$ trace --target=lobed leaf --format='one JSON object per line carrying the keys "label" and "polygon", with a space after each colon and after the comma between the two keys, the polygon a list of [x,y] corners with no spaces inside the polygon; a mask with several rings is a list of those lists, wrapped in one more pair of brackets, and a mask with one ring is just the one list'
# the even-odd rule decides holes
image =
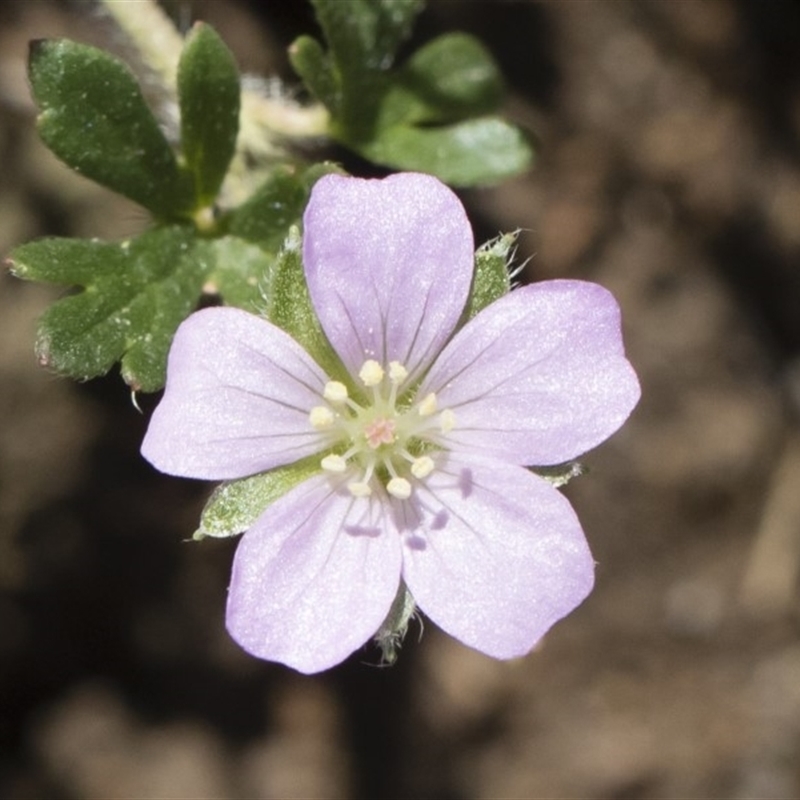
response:
{"label": "lobed leaf", "polygon": [[277,166],[251,200],[219,222],[219,236],[201,236],[193,225],[161,225],[128,242],[116,243],[71,239],[44,239],[20,246],[10,255],[11,269],[19,277],[83,289],[55,303],[40,319],[36,347],[40,362],[63,374],[83,380],[103,374],[120,360],[123,378],[137,390],[154,391],[163,386],[167,355],[176,327],[195,309],[202,294],[218,294],[227,304],[265,315],[300,340],[321,363],[334,357],[311,308],[300,258],[298,227],[311,185],[319,176],[336,168],[323,163],[302,172]]}
{"label": "lobed leaf", "polygon": [[289,51],[292,63],[311,91],[331,111],[330,135],[365,158],[390,168],[428,172],[455,186],[491,185],[530,168],[533,158],[532,143],[521,129],[494,115],[501,101],[503,88],[501,75],[489,52],[474,37],[461,33],[446,34],[418,49],[402,66],[393,67],[400,43],[409,35],[411,25],[422,4],[419,0],[312,0],[328,47],[327,53],[314,39],[300,37]]}
{"label": "lobed leaf", "polygon": [[56,155],[77,172],[135,201],[162,219],[179,217],[191,208],[193,200],[192,181],[180,169],[170,146],[145,102],[135,78],[125,65],[102,50],[66,40],[38,40],[31,44],[29,59],[29,75],[34,97],[40,109],[37,125],[41,138]]}
{"label": "lobed leaf", "polygon": [[85,290],[55,303],[40,319],[36,342],[36,351],[41,363],[69,376],[86,379],[105,374],[117,360],[122,362],[123,378],[136,389],[152,391],[163,385],[166,356],[175,328],[192,311],[197,299],[197,264],[190,258],[194,233],[189,226],[165,226],[146,233],[136,239],[117,244],[67,239],[46,239],[22,245],[11,254],[12,270],[18,277],[81,286]]}

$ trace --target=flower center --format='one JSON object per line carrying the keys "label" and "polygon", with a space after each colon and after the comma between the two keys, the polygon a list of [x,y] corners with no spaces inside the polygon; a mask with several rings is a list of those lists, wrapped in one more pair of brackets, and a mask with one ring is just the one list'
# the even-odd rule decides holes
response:
{"label": "flower center", "polygon": [[370,447],[376,449],[383,444],[392,444],[395,440],[395,429],[396,427],[394,419],[379,418],[366,425],[364,432],[365,436]]}
{"label": "flower center", "polygon": [[394,497],[405,500],[412,495],[414,483],[426,479],[435,470],[435,460],[429,453],[441,448],[443,436],[453,429],[456,420],[450,409],[439,410],[436,396],[433,392],[418,401],[401,400],[401,388],[408,375],[406,368],[398,362],[390,362],[387,369],[376,361],[368,359],[360,369],[359,378],[372,402],[361,405],[350,398],[346,386],[338,381],[329,381],[324,387],[321,404],[311,409],[309,423],[323,436],[328,453],[320,462],[325,471],[345,475],[349,491],[355,496],[367,496],[371,494],[377,480]]}

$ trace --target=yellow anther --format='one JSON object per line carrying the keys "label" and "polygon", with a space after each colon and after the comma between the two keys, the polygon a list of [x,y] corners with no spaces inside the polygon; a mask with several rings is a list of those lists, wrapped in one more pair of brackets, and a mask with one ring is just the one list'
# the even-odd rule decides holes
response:
{"label": "yellow anther", "polygon": [[372,494],[372,490],[368,483],[364,482],[352,482],[348,484],[348,488],[351,494],[355,497],[366,497]]}
{"label": "yellow anther", "polygon": [[410,497],[412,489],[408,480],[398,477],[393,477],[387,484],[386,488],[389,494],[399,499],[407,499]]}
{"label": "yellow anther", "polygon": [[444,409],[439,418],[440,428],[443,433],[448,433],[452,431],[455,426],[456,421],[454,412],[449,409]]}
{"label": "yellow anther", "polygon": [[309,415],[309,420],[312,426],[318,430],[323,430],[331,427],[335,420],[335,415],[328,407],[322,406],[313,407]]}
{"label": "yellow anther", "polygon": [[418,407],[418,412],[420,416],[429,416],[435,413],[438,406],[438,402],[435,394],[431,392],[421,401]]}
{"label": "yellow anther", "polygon": [[321,465],[322,469],[329,472],[340,473],[345,472],[347,465],[346,461],[341,455],[331,454],[324,457],[321,461]]}
{"label": "yellow anther", "polygon": [[401,384],[408,376],[408,371],[399,361],[391,361],[389,365],[389,375],[391,383],[395,385]]}
{"label": "yellow anther", "polygon": [[330,381],[324,386],[323,397],[330,402],[336,404],[340,404],[347,400],[348,396],[348,391],[346,386],[342,383],[338,381]]}
{"label": "yellow anther", "polygon": [[428,456],[422,456],[415,459],[411,466],[411,472],[417,479],[422,479],[431,474],[435,467],[435,464],[432,458]]}
{"label": "yellow anther", "polygon": [[365,386],[370,387],[376,386],[380,384],[384,377],[384,370],[380,364],[374,360],[366,360],[358,374]]}

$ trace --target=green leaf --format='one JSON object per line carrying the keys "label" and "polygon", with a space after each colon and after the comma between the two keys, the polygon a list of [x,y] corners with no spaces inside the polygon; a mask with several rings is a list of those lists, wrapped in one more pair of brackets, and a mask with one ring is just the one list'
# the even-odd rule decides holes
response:
{"label": "green leaf", "polygon": [[188,211],[192,204],[191,181],[180,170],[171,148],[144,100],[136,80],[124,64],[99,49],[65,40],[41,40],[32,42],[29,59],[29,75],[35,99],[40,108],[37,126],[42,139],[54,153],[77,172],[139,203],[159,218],[175,218]]}
{"label": "green leaf", "polygon": [[239,480],[224,482],[215,489],[202,512],[199,527],[193,536],[196,541],[206,537],[228,537],[240,534],[247,530],[268,506],[298,484],[320,471],[319,457],[312,457],[293,464]]}
{"label": "green leaf", "polygon": [[386,74],[391,66],[400,43],[409,35],[414,19],[423,6],[422,0],[311,0],[328,46],[327,55],[318,43],[308,37],[299,38],[290,49],[291,62],[314,95],[329,108],[334,118],[334,126],[344,140],[369,140],[373,135],[378,111],[386,89]]}
{"label": "green leaf", "polygon": [[240,98],[239,74],[233,55],[213,29],[204,23],[197,23],[192,30],[182,51],[177,74],[177,84],[181,116],[181,147],[186,164],[194,177],[198,207],[210,205],[215,199],[234,154],[239,122]]}
{"label": "green leaf", "polygon": [[412,22],[423,4],[418,0],[312,0],[328,46],[327,53],[317,41],[302,36],[289,51],[292,63],[311,91],[332,112],[328,131],[333,138],[373,162],[396,169],[428,172],[455,186],[491,185],[525,170],[532,164],[533,146],[521,129],[490,113],[497,111],[502,95],[502,76],[488,51],[471,35],[457,33],[444,35],[423,46],[398,68],[392,67],[399,45],[409,34]]}
{"label": "green leaf", "polygon": [[124,379],[136,390],[153,391],[163,386],[166,356],[176,327],[194,309],[203,277],[192,257],[193,230],[187,226],[168,226],[155,229],[133,240],[117,244],[68,239],[46,239],[22,245],[11,254],[12,269],[18,277],[84,287],[84,291],[56,302],[42,317],[37,331],[36,350],[41,363],[71,377],[86,379],[104,374],[120,359]]}
{"label": "green leaf", "polygon": [[483,117],[441,127],[417,127],[401,125],[381,131],[378,139],[354,147],[362,155],[377,163],[402,170],[417,170],[432,173],[451,185],[464,187],[493,184],[518,174],[530,167],[533,159],[533,149],[521,130],[498,117]]}
{"label": "green leaf", "polygon": [[325,368],[338,364],[311,308],[301,262],[298,226],[312,183],[321,176],[338,168],[324,162],[304,171],[277,166],[253,199],[220,221],[217,237],[201,236],[192,225],[162,225],[132,240],[120,243],[65,239],[45,239],[20,246],[10,255],[11,269],[18,277],[84,289],[55,303],[40,319],[36,348],[42,363],[61,373],[83,380],[103,374],[121,359],[123,378],[137,390],[154,391],[163,386],[167,353],[177,326],[195,309],[202,294],[219,294],[225,303],[271,318],[306,346]]}
{"label": "green leaf", "polygon": [[223,296],[226,304],[241,308],[252,313],[263,313],[267,298],[271,293],[276,261],[275,254],[267,251],[260,247],[233,236],[225,236],[214,239],[196,240],[192,257],[198,267],[198,274],[205,275],[204,293]]}
{"label": "green leaf", "polygon": [[312,0],[318,22],[322,28],[333,58],[340,73],[358,81],[365,71],[382,71],[390,67],[399,46],[410,34],[414,19],[423,8],[423,0]]}
{"label": "green leaf", "polygon": [[471,290],[464,314],[464,321],[472,318],[484,308],[510,291],[511,285],[509,266],[514,254],[514,250],[519,231],[501,235],[487,242],[478,249],[475,255],[475,268]]}
{"label": "green leaf", "polygon": [[382,103],[381,116],[382,126],[399,123],[407,123],[456,121],[493,112],[499,107],[503,94],[503,81],[499,70],[490,53],[475,37],[464,33],[452,33],[440,36],[417,50],[401,68]]}
{"label": "green leaf", "polygon": [[338,116],[341,110],[341,86],[334,73],[330,58],[317,40],[309,36],[300,36],[290,47],[288,52],[291,65],[313,95],[330,110],[333,115]]}
{"label": "green leaf", "polygon": [[279,249],[291,225],[298,223],[308,198],[309,186],[303,175],[298,175],[297,171],[289,168],[276,168],[246,202],[239,206],[231,215],[227,224],[227,231],[232,234],[275,251]]}

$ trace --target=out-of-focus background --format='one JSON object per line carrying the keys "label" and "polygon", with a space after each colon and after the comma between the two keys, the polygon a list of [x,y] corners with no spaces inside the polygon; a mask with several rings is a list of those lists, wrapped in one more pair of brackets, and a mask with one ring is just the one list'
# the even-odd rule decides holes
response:
{"label": "out-of-focus background", "polygon": [[[643,400],[622,432],[584,459],[591,472],[567,487],[598,561],[596,591],[526,659],[500,664],[463,647],[428,624],[420,642],[412,630],[397,666],[379,670],[375,651],[364,651],[330,673],[310,678],[248,657],[229,641],[223,626],[225,591],[235,541],[189,542],[209,487],[156,474],[137,454],[147,417],[136,412],[118,375],[80,385],[39,369],[32,352],[36,318],[59,291],[0,276],[0,790],[2,798],[442,798],[787,798],[800,796],[800,655],[798,589],[800,526],[800,4],[768,0],[563,0],[506,3],[432,0],[415,30],[415,45],[447,30],[466,29],[484,38],[508,76],[510,115],[538,132],[542,153],[534,172],[496,188],[462,193],[479,240],[520,227],[526,281],[570,276],[598,281],[613,291],[622,305],[628,351],[642,381]],[[66,171],[37,141],[23,67],[29,38],[65,36],[126,52],[88,2],[13,1],[0,4],[0,253],[41,234],[121,238],[146,224],[141,211]],[[245,70],[294,80],[283,53],[294,36],[315,30],[306,4],[200,0],[169,5],[183,26],[200,17],[217,26]]]}

